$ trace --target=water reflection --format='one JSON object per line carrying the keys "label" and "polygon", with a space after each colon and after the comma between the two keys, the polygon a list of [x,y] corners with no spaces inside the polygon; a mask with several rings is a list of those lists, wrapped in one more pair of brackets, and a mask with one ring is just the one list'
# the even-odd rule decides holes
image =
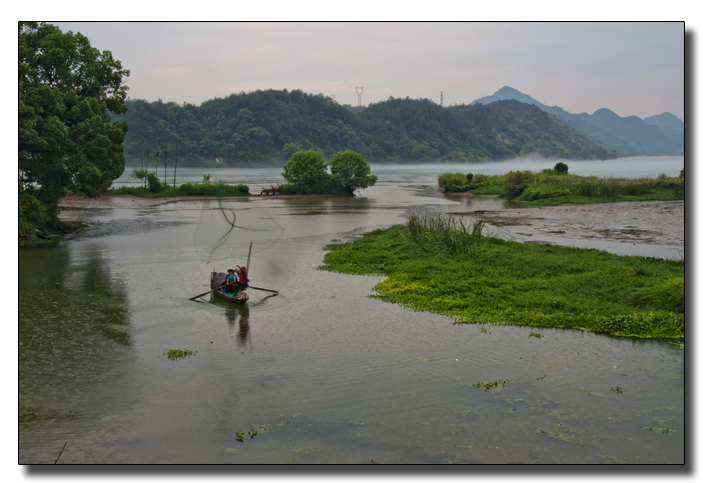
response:
{"label": "water reflection", "polygon": [[239,336],[238,340],[243,343],[246,342],[249,337],[249,307],[247,304],[241,305],[235,305],[216,297],[214,294],[211,294],[210,303],[224,308],[228,325],[231,330],[235,330],[238,323],[239,329]]}
{"label": "water reflection", "polygon": [[251,299],[247,304],[241,305],[235,305],[221,299],[211,294],[209,301],[211,304],[216,305],[225,309],[224,315],[227,320],[228,327],[232,330],[238,329],[238,340],[243,343],[249,339],[250,335],[250,327],[249,323],[250,307],[260,307],[265,305],[268,299],[276,296],[278,294],[269,294],[260,299]]}
{"label": "water reflection", "polygon": [[309,215],[332,214],[359,213],[367,211],[376,207],[376,200],[372,198],[356,196],[356,197],[313,198],[290,198],[282,199],[284,205],[288,210],[290,215]]}
{"label": "water reflection", "polygon": [[44,431],[49,427],[92,418],[105,413],[107,406],[113,404],[106,395],[111,393],[105,386],[110,386],[114,390],[119,388],[121,365],[132,343],[129,303],[122,279],[112,271],[99,245],[88,245],[76,256],[66,244],[19,250],[19,315],[18,320],[19,352],[19,421],[22,428],[40,427]]}

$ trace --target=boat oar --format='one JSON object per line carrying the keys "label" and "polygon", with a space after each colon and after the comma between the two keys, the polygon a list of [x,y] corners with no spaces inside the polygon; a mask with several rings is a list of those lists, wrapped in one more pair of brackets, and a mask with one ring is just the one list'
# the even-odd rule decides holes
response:
{"label": "boat oar", "polygon": [[248,288],[264,291],[271,292],[276,294],[280,293],[278,291],[262,288],[256,287],[249,285]]}
{"label": "boat oar", "polygon": [[213,292],[228,285],[231,285],[231,283],[229,283],[225,285],[220,287],[218,287],[209,291],[195,296],[189,299],[190,300],[194,300],[208,294]]}

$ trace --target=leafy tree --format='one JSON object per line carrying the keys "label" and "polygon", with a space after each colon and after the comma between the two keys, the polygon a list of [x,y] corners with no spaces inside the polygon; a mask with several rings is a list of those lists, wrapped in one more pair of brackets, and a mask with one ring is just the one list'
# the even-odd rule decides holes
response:
{"label": "leafy tree", "polygon": [[555,165],[554,170],[561,174],[567,174],[568,172],[568,165],[562,162],[559,162]]}
{"label": "leafy tree", "polygon": [[152,192],[157,192],[161,190],[162,188],[162,184],[158,177],[157,177],[155,173],[148,173],[146,179],[147,179],[148,189]]}
{"label": "leafy tree", "polygon": [[59,201],[70,190],[79,191],[88,197],[98,197],[100,191],[109,187],[114,179],[123,174],[125,162],[123,144],[127,130],[127,122],[112,122],[109,111],[118,114],[126,112],[125,100],[127,88],[122,80],[130,74],[109,51],[99,51],[91,46],[88,39],[79,33],[63,33],[55,26],[43,23],[21,22],[18,29],[19,37],[19,141],[18,160],[21,189],[33,195],[45,205],[48,213],[56,214]]}
{"label": "leafy tree", "polygon": [[370,174],[370,166],[362,155],[353,151],[348,150],[334,155],[330,161],[331,179],[333,186],[338,187],[347,195],[352,196],[357,189],[364,189],[375,184],[378,176]]}
{"label": "leafy tree", "polygon": [[296,192],[304,194],[313,193],[324,193],[328,187],[330,176],[327,171],[328,165],[322,154],[313,150],[299,151],[292,156],[283,167],[284,170],[282,174],[284,178],[293,188]]}
{"label": "leafy tree", "polygon": [[147,178],[147,173],[146,169],[142,168],[134,168],[132,171],[131,177],[140,181],[140,184],[144,185],[144,183]]}

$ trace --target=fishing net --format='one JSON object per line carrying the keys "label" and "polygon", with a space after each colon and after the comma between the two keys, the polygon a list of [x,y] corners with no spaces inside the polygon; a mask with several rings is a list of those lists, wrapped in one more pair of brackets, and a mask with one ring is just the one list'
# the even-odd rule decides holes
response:
{"label": "fishing net", "polygon": [[195,235],[194,245],[199,257],[215,271],[221,272],[239,265],[244,266],[247,262],[247,257],[250,243],[253,243],[258,254],[264,251],[272,249],[282,237],[284,230],[265,209],[257,206],[247,200],[225,199],[219,198],[215,200],[204,200]]}

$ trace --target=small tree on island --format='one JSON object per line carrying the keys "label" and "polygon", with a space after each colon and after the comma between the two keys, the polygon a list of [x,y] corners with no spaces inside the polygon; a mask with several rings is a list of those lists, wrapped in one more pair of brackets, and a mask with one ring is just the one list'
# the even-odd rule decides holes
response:
{"label": "small tree on island", "polygon": [[332,184],[340,189],[348,196],[354,196],[354,192],[358,189],[364,189],[375,184],[378,176],[370,174],[370,167],[364,157],[354,151],[348,150],[334,155],[330,161],[331,177]]}
{"label": "small tree on island", "polygon": [[[374,185],[378,177],[370,174],[370,167],[363,156],[353,151],[346,151],[335,154],[329,164],[322,154],[313,150],[296,152],[283,167],[283,177],[295,192],[303,194],[342,194],[348,196],[353,196],[355,191]],[[327,172],[330,167],[331,173]]]}
{"label": "small tree on island", "polygon": [[299,151],[292,155],[284,166],[282,175],[295,191],[302,194],[321,193],[325,193],[329,187],[329,175],[327,171],[327,163],[322,154],[313,150]]}

